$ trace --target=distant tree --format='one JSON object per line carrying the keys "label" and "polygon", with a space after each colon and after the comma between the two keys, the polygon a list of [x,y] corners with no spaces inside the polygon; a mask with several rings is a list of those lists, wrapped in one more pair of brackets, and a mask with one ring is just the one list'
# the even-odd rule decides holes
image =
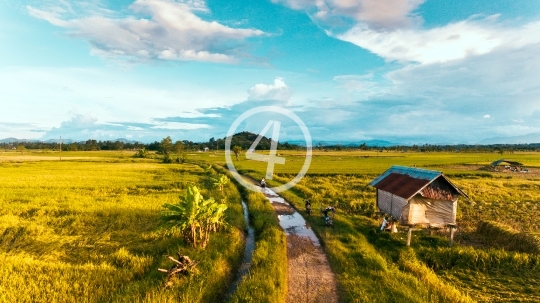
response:
{"label": "distant tree", "polygon": [[166,163],[171,163],[173,162],[170,156],[171,151],[173,151],[174,146],[172,142],[172,140],[170,136],[168,136],[161,141],[159,145],[159,149],[158,152],[164,155],[163,162]]}
{"label": "distant tree", "polygon": [[175,153],[180,154],[184,151],[184,145],[182,141],[176,141],[174,144],[174,145],[173,149]]}
{"label": "distant tree", "polygon": [[236,145],[235,145],[232,150],[236,157],[237,162],[239,159],[239,155],[242,149],[240,146]]}
{"label": "distant tree", "polygon": [[148,154],[147,150],[144,148],[141,149],[134,154],[133,157],[138,158],[145,158]]}
{"label": "distant tree", "polygon": [[95,151],[100,149],[100,148],[97,141],[95,140],[89,139],[91,140],[87,140],[85,144],[85,150],[90,151]]}
{"label": "distant tree", "polygon": [[24,150],[25,152],[26,148],[24,145],[20,144],[21,145],[17,145],[16,148],[17,151],[21,152],[22,155],[24,155]]}
{"label": "distant tree", "polygon": [[167,155],[169,155],[173,149],[174,146],[173,145],[172,140],[170,136],[169,136],[165,138],[160,142],[159,149],[158,151],[162,154]]}

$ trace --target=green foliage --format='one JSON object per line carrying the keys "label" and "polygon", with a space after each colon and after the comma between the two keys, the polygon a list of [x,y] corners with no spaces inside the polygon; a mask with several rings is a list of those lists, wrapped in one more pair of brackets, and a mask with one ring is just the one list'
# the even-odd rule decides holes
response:
{"label": "green foliage", "polygon": [[220,174],[218,178],[212,178],[213,184],[221,193],[223,190],[224,186],[228,184],[230,180],[226,175],[222,174]]}
{"label": "green foliage", "polygon": [[205,200],[197,187],[193,185],[189,185],[185,196],[180,196],[180,202],[175,204],[166,203],[162,206],[166,209],[161,214],[161,219],[167,223],[167,229],[172,232],[178,231],[182,234],[186,242],[195,247],[206,247],[209,241],[211,232],[216,232],[219,228],[225,224],[224,215],[227,205],[218,203],[212,198]]}
{"label": "green foliage", "polygon": [[232,148],[232,150],[235,155],[237,162],[239,159],[239,155],[242,149],[240,146],[236,145]]}
{"label": "green foliage", "polygon": [[134,158],[146,158],[148,155],[148,151],[144,148],[142,148],[133,155]]}
{"label": "green foliage", "polygon": [[166,156],[170,154],[174,147],[172,140],[170,136],[169,136],[165,138],[160,142],[158,152]]}
{"label": "green foliage", "polygon": [[184,149],[184,144],[180,141],[176,141],[174,144],[173,149],[175,152],[175,153],[179,154],[183,153]]}

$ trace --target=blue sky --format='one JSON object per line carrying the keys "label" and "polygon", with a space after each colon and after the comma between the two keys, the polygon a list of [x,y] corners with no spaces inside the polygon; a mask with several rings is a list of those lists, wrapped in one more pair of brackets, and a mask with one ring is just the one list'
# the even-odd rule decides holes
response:
{"label": "blue sky", "polygon": [[[146,142],[157,140],[169,135],[175,140],[205,141],[212,137],[224,137],[233,121],[244,112],[257,106],[274,105],[290,109],[305,122],[314,141],[356,141],[379,139],[403,143],[477,143],[487,138],[506,137],[540,138],[540,2],[536,0],[509,1],[425,0],[242,0],[220,1],[189,0],[85,1],[56,0],[24,1],[0,0],[0,138],[12,137],[30,139],[70,138],[75,140],[124,138]],[[281,140],[302,140],[302,132],[285,117],[271,117],[282,120]],[[271,116],[261,114],[245,121],[237,131],[260,132]]]}

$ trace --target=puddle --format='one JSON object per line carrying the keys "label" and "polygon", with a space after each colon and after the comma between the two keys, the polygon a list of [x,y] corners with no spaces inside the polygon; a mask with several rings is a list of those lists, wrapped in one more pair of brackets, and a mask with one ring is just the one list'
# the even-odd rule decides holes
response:
{"label": "puddle", "polygon": [[254,230],[251,226],[249,222],[248,208],[244,201],[241,201],[243,209],[243,213],[247,228],[246,241],[243,260],[241,265],[237,273],[237,276],[235,282],[231,284],[229,288],[226,302],[228,299],[236,290],[239,284],[248,273],[252,263],[252,258],[255,247],[255,243]]}
{"label": "puddle", "polygon": [[280,225],[284,230],[287,235],[294,234],[301,237],[305,237],[310,239],[315,246],[320,246],[320,242],[311,228],[306,222],[302,216],[288,203],[281,197],[280,197],[274,192],[269,188],[265,188],[262,192],[271,203],[278,203],[286,206],[291,209],[291,214],[278,214],[278,217]]}

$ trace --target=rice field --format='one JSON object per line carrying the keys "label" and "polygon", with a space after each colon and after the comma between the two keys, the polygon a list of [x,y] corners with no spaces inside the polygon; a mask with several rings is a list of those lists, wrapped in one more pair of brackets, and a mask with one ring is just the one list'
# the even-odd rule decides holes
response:
{"label": "rice field", "polygon": [[[222,300],[232,280],[243,253],[243,220],[239,193],[231,183],[223,195],[204,180],[206,172],[201,166],[209,164],[225,165],[224,153],[186,153],[187,164],[161,164],[157,158],[137,159],[131,157],[134,152],[43,152],[25,151],[24,155],[13,152],[1,152],[0,157],[0,251],[0,302],[214,302]],[[494,221],[514,229],[515,233],[540,234],[540,225],[534,219],[540,216],[540,153],[495,154],[491,153],[417,153],[358,151],[326,152],[316,150],[307,177],[282,195],[303,211],[303,198],[312,198],[315,215],[308,220],[323,242],[332,266],[341,284],[341,297],[344,302],[398,301],[405,302],[540,301],[540,268],[537,254],[511,251],[491,244],[475,233],[479,222]],[[460,200],[458,207],[458,233],[454,248],[448,248],[445,233],[432,235],[422,230],[414,231],[412,248],[405,248],[403,233],[377,233],[378,221],[374,189],[366,184],[392,165],[416,166],[441,171],[470,196],[470,201]],[[201,184],[204,197],[226,198],[228,208],[226,217],[229,227],[213,238],[206,250],[190,248],[181,237],[166,236],[160,229],[159,215],[163,204],[176,202],[189,183]],[[231,298],[237,303],[253,295],[254,289],[266,289],[268,302],[284,296],[282,267],[273,267],[276,253],[285,255],[286,249],[276,249],[283,234],[267,235],[270,246],[259,246],[262,267]],[[199,262],[200,274],[179,278],[170,289],[164,287],[165,276],[156,269],[172,266],[163,255],[174,255],[178,250]],[[298,173],[305,159],[300,151],[279,152],[286,160],[286,165],[275,165],[274,185],[286,183]],[[530,173],[482,170],[485,165],[502,158],[523,162]],[[234,162],[237,170],[261,179],[268,164],[242,158]],[[317,214],[319,209],[331,203],[338,207],[334,230],[326,229]],[[274,268],[277,284],[265,283],[264,268]],[[261,205],[261,216],[272,222]]]}
{"label": "rice field", "polygon": [[[494,221],[514,230],[510,235],[534,235],[540,233],[540,224],[533,219],[540,216],[540,153],[518,153],[505,155],[504,158],[524,163],[530,173],[521,173],[502,170],[496,171],[483,170],[485,166],[502,157],[498,154],[418,153],[389,153],[370,155],[366,152],[342,152],[329,155],[323,153],[315,154],[308,174],[295,187],[281,194],[303,211],[303,199],[311,198],[315,214],[327,205],[336,205],[338,209],[333,230],[326,228],[318,215],[307,219],[311,226],[320,236],[343,290],[342,296],[346,302],[372,302],[376,301],[401,302],[540,302],[539,254],[508,251],[512,246],[500,247],[504,234],[498,238],[492,233],[482,237],[476,234],[476,227],[483,221]],[[431,235],[426,229],[413,232],[412,249],[405,246],[406,233],[404,229],[395,234],[377,232],[380,223],[375,204],[375,190],[367,184],[392,165],[413,166],[442,171],[459,187],[469,195],[470,201],[463,199],[459,201],[457,220],[459,231],[453,248],[448,248],[448,234],[444,231]],[[289,167],[276,167],[271,186],[283,184],[294,178],[302,163],[294,153],[286,158],[291,159]],[[245,160],[235,162],[237,169],[259,180],[264,174],[267,164]]]}
{"label": "rice field", "polygon": [[[243,251],[243,218],[239,195],[234,186],[229,185],[222,194],[210,187],[203,189],[203,195],[225,200],[229,207],[225,216],[229,227],[212,238],[206,250],[195,249],[185,245],[181,237],[165,235],[161,229],[160,212],[164,203],[176,203],[189,183],[203,184],[204,169],[192,164],[161,164],[154,160],[132,159],[122,153],[87,152],[70,156],[64,154],[62,160],[50,161],[48,154],[41,158],[26,152],[25,156],[1,154],[0,159],[0,259],[0,302],[213,302],[223,297],[241,260]],[[169,269],[173,264],[164,256],[176,254],[177,250],[198,262],[199,274],[181,277],[169,288],[164,288],[165,274],[158,272],[158,268]]]}

